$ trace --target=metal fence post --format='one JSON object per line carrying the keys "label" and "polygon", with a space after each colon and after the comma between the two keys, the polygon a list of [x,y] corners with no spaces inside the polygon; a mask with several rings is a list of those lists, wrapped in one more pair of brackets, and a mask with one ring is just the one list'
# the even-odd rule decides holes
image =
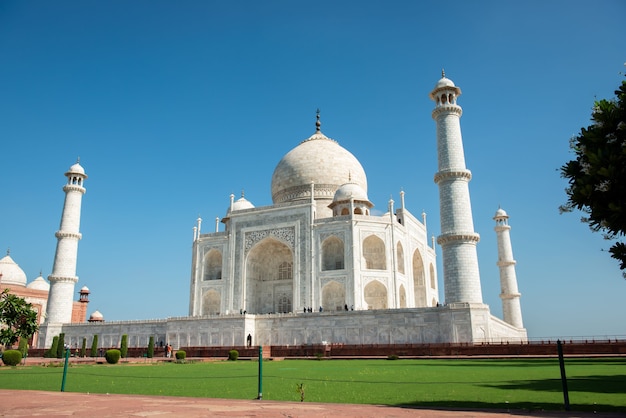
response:
{"label": "metal fence post", "polygon": [[258,395],[257,399],[262,401],[262,369],[263,355],[263,351],[262,346],[259,346],[259,360],[258,365],[259,363],[258,370]]}

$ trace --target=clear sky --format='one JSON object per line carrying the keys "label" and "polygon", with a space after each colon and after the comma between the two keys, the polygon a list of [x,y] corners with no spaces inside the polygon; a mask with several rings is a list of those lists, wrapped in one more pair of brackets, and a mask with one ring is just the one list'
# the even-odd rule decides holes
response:
{"label": "clear sky", "polygon": [[[0,207],[0,244],[27,274],[29,281],[51,273],[64,195],[65,171],[79,158],[88,176],[83,204],[76,291],[85,284],[91,291],[89,313],[99,309],[107,320],[163,318],[188,315],[193,227],[199,214],[204,220],[203,233],[215,230],[215,218],[225,216],[231,192],[239,197],[241,189],[255,206],[271,205],[271,174],[281,157],[315,131],[315,109],[321,108],[322,131],[358,157],[368,176],[369,198],[382,214],[390,197],[399,202],[399,191],[404,189],[407,209],[417,215],[427,212],[429,234],[439,235],[438,190],[432,179],[437,167],[433,103],[428,96],[443,70],[463,90],[458,102],[464,111],[461,120],[467,166],[474,174],[470,184],[475,230],[481,235],[478,251],[484,300],[498,317],[502,317],[493,216],[499,205],[508,212],[525,324],[530,337],[626,335],[626,282],[606,250],[611,245],[579,222],[580,214],[559,215],[558,208],[566,199],[558,168],[571,158],[569,139],[588,124],[594,99],[609,98],[623,79],[626,57],[625,1],[484,1],[480,2],[356,1],[16,1],[0,1],[0,128],[2,196]],[[438,247],[440,295],[443,299],[441,252]]]}

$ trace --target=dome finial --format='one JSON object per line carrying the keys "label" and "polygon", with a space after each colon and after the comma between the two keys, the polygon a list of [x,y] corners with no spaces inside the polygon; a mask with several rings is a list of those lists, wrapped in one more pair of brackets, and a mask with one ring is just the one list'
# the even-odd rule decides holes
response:
{"label": "dome finial", "polygon": [[318,108],[316,112],[316,133],[319,133],[321,130],[320,113],[320,109]]}
{"label": "dome finial", "polygon": [[7,248],[7,253],[6,251],[8,257],[10,254],[10,248]]}
{"label": "dome finial", "polygon": [[243,188],[242,187],[241,193],[241,197],[244,198],[245,197],[245,193]]}
{"label": "dome finial", "polygon": [[445,78],[445,71],[442,67],[442,78]]}

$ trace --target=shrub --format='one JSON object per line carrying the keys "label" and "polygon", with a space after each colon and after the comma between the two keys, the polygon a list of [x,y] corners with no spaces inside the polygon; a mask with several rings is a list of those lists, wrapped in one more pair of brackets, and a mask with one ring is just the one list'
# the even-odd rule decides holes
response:
{"label": "shrub", "polygon": [[20,338],[18,349],[22,355],[22,359],[23,358],[27,357],[28,351],[28,340],[25,338]]}
{"label": "shrub", "polygon": [[121,354],[120,350],[115,349],[111,349],[106,351],[105,356],[107,363],[112,364],[116,364],[120,361]]}
{"label": "shrub", "polygon": [[127,334],[123,334],[121,338],[120,351],[122,359],[127,357],[128,347],[128,336]]}
{"label": "shrub", "polygon": [[399,358],[399,356],[394,354],[390,355],[388,355],[387,358],[389,360],[398,360]]}
{"label": "shrub", "polygon": [[59,336],[56,354],[56,358],[64,358],[65,354],[65,350],[64,333],[60,333]]}
{"label": "shrub", "polygon": [[90,356],[93,357],[97,357],[98,337],[98,335],[94,335],[92,342]]}
{"label": "shrub", "polygon": [[230,350],[228,356],[228,360],[232,361],[236,361],[238,359],[239,353],[237,350],[233,349],[234,350]]}
{"label": "shrub", "polygon": [[86,338],[84,337],[83,336],[81,349],[80,353],[80,357],[84,358],[86,355]]}
{"label": "shrub", "polygon": [[153,358],[154,354],[154,336],[150,336],[147,353],[147,358]]}
{"label": "shrub", "polygon": [[175,356],[177,360],[185,360],[186,356],[186,352],[183,350],[178,350],[177,352],[176,350]]}
{"label": "shrub", "polygon": [[2,360],[5,365],[10,366],[14,366],[18,365],[21,361],[22,359],[22,355],[20,351],[18,350],[5,350],[2,356]]}
{"label": "shrub", "polygon": [[57,357],[56,356],[58,345],[58,341],[59,337],[54,335],[51,347],[44,353],[44,357],[49,358]]}

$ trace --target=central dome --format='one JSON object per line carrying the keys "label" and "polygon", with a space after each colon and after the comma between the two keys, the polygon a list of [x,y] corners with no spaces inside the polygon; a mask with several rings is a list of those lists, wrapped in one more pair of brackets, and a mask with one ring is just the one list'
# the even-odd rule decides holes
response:
{"label": "central dome", "polygon": [[[314,200],[327,200],[326,205],[331,203],[337,189],[342,185],[348,182],[357,184],[367,194],[367,179],[364,169],[354,155],[342,147],[335,141],[325,136],[319,129],[319,120],[318,128],[315,134],[302,142],[283,157],[275,168],[272,178],[271,191],[274,204],[304,200],[309,200],[311,196],[311,184],[314,183]],[[322,202],[318,202],[318,208]]]}

